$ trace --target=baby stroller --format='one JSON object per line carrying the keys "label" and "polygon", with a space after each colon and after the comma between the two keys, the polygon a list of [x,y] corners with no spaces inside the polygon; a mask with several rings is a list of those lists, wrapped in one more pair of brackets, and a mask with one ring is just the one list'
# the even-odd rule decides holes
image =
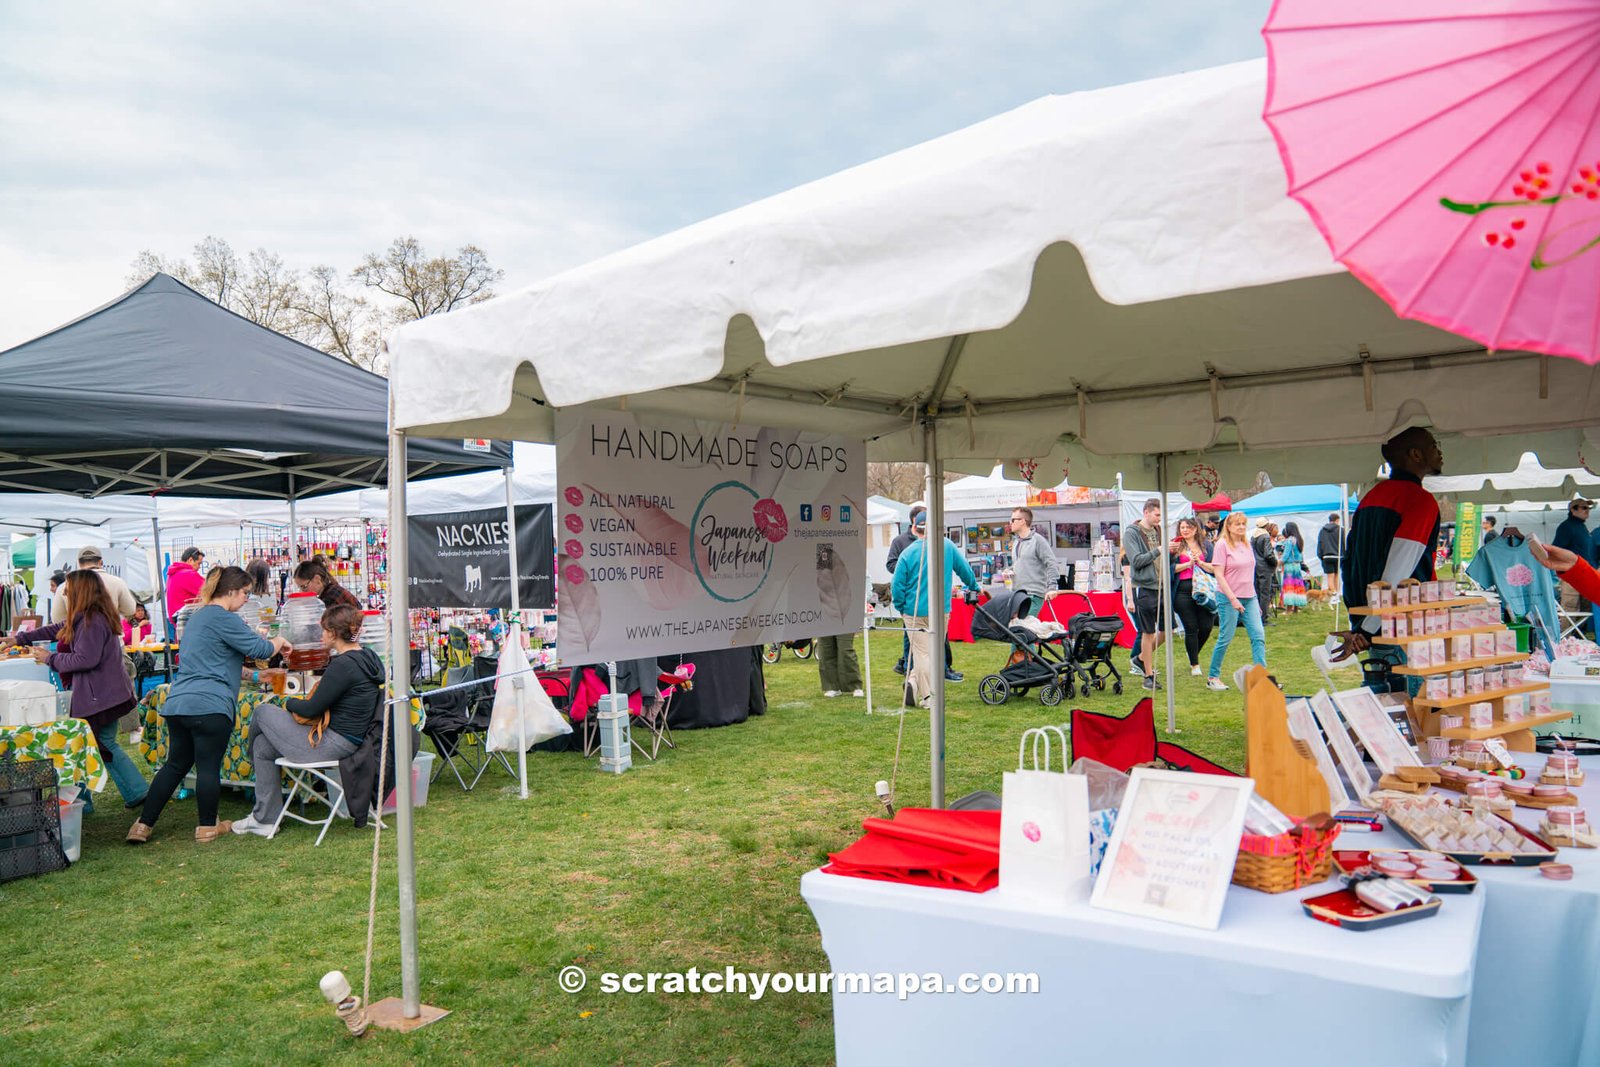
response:
{"label": "baby stroller", "polygon": [[1074,696],[1074,683],[1085,696],[1092,690],[1104,690],[1109,677],[1113,693],[1120,695],[1123,691],[1122,679],[1111,658],[1123,624],[1120,617],[1113,615],[1096,616],[1086,611],[1070,617],[1067,628],[1068,660],[1066,696]]}
{"label": "baby stroller", "polygon": [[968,597],[974,609],[972,632],[975,639],[1005,642],[1013,648],[1008,661],[997,673],[986,674],[979,682],[978,690],[981,701],[990,705],[1003,705],[1012,694],[1025,695],[1031,688],[1038,688],[1041,702],[1047,706],[1055,706],[1072,693],[1071,667],[1065,650],[1066,632],[1060,632],[1053,636],[1040,636],[1026,627],[1012,623],[1018,603],[1026,595],[1018,591],[1006,590],[995,595],[987,603],[978,604],[975,597]]}

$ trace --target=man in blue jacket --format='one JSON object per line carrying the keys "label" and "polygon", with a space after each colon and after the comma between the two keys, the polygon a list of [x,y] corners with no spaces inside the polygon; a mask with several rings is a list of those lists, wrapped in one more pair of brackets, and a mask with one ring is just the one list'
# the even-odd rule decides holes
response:
{"label": "man in blue jacket", "polygon": [[[909,676],[914,699],[924,706],[932,691],[930,670],[935,669],[929,623],[930,609],[925,559],[927,548],[925,514],[913,521],[914,542],[899,555],[892,584],[892,601],[903,618],[910,645],[912,666]],[[962,554],[948,538],[941,537],[944,559],[944,589],[947,594],[952,586],[952,575],[959,575],[967,588],[976,590],[978,585],[975,575]]]}

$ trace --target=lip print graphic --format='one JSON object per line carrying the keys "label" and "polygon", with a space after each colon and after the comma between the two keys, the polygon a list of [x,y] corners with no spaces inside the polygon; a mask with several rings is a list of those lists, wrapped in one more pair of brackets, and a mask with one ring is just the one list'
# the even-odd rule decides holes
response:
{"label": "lip print graphic", "polygon": [[1037,843],[1042,837],[1041,831],[1037,824],[1031,821],[1023,823],[1022,829],[1023,835],[1031,842]]}
{"label": "lip print graphic", "polygon": [[576,539],[569,539],[564,542],[563,548],[565,555],[574,559],[582,558],[583,553],[583,547],[580,541]]}
{"label": "lip print graphic", "polygon": [[564,496],[569,505],[576,507],[582,505],[584,498],[582,490],[576,486],[569,486],[564,492]]}
{"label": "lip print graphic", "polygon": [[581,533],[583,528],[583,521],[581,517],[575,514],[568,514],[564,520],[564,524],[569,531],[573,533]]}
{"label": "lip print graphic", "polygon": [[770,543],[780,543],[788,534],[788,518],[780,502],[770,497],[757,501],[753,506],[753,519],[757,527]]}

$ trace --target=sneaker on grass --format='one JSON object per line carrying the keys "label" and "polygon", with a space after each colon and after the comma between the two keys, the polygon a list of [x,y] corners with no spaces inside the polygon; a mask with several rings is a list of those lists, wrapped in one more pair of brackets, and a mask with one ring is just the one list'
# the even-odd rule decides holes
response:
{"label": "sneaker on grass", "polygon": [[1206,686],[1208,690],[1220,692],[1225,692],[1229,691],[1229,687],[1217,678],[1213,677],[1208,679]]}
{"label": "sneaker on grass", "polygon": [[1159,690],[1163,688],[1159,680],[1152,675],[1146,675],[1143,680],[1142,687],[1148,690]]}
{"label": "sneaker on grass", "polygon": [[828,690],[823,693],[824,698],[837,698],[842,694],[837,690]]}
{"label": "sneaker on grass", "polygon": [[238,835],[253,834],[267,838],[273,837],[275,832],[274,827],[270,824],[262,823],[256,820],[252,814],[233,822],[231,829],[233,833]]}

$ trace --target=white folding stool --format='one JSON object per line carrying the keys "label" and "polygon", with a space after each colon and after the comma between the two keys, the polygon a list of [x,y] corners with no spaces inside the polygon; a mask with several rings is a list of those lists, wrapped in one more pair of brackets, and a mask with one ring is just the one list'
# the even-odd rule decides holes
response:
{"label": "white folding stool", "polygon": [[[313,826],[321,826],[315,845],[319,845],[332,823],[344,809],[344,788],[337,775],[338,761],[334,760],[300,763],[283,756],[274,761],[288,776],[290,785],[279,814],[273,825],[274,837],[285,817]],[[307,801],[327,807],[327,818],[311,818],[290,811],[290,805],[298,801],[303,805]],[[328,791],[325,797],[317,791],[315,784],[320,781]]]}

